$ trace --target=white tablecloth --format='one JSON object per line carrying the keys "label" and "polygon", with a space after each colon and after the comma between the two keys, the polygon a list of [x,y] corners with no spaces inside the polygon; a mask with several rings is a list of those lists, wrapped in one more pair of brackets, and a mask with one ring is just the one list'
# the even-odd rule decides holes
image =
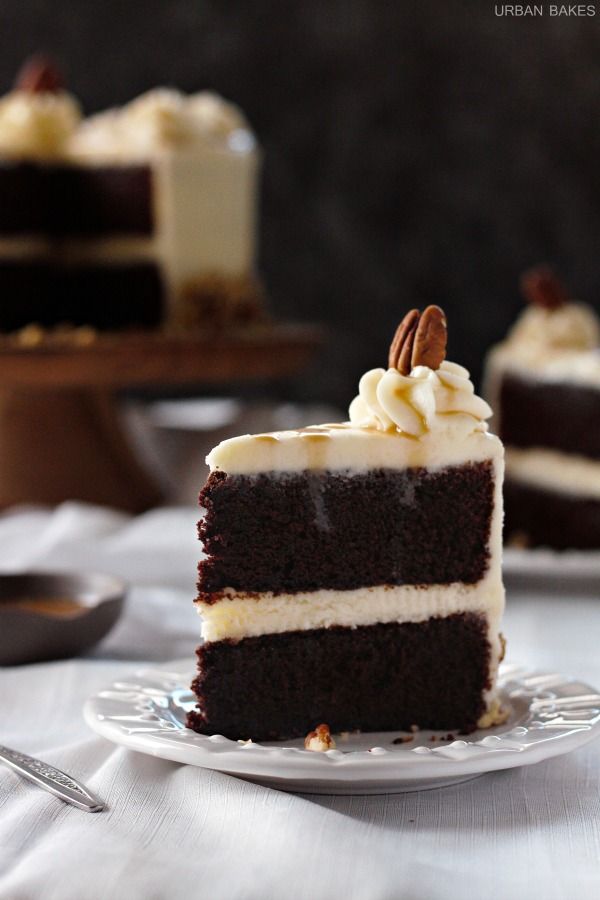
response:
{"label": "white tablecloth", "polygon": [[[101,569],[128,577],[134,585],[124,619],[94,653],[84,659],[0,670],[1,743],[35,754],[78,777],[109,804],[107,811],[93,816],[70,807],[0,768],[0,898],[56,900],[186,898],[376,898],[536,898],[599,898],[600,894],[600,742],[547,763],[483,777],[452,788],[393,796],[344,798],[288,795],[209,771],[174,764],[120,749],[88,731],[80,711],[86,697],[144,660],[192,659],[199,626],[192,604],[197,554],[194,509],[160,510],[132,520],[115,513],[70,503],[55,511],[21,510],[0,517],[0,568],[39,566]],[[600,597],[511,594],[505,629],[512,660],[576,675],[600,686]]]}

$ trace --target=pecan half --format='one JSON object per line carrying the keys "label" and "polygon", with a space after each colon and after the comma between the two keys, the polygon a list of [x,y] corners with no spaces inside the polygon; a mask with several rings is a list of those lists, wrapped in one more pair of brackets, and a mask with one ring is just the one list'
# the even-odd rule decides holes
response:
{"label": "pecan half", "polygon": [[53,62],[44,56],[37,55],[27,59],[18,74],[15,83],[15,89],[31,93],[57,93],[63,88],[63,80],[61,74]]}
{"label": "pecan half", "polygon": [[411,363],[414,340],[420,317],[420,313],[416,308],[407,313],[397,328],[389,351],[388,364],[388,368],[396,368],[402,375],[408,375],[411,369]]}
{"label": "pecan half", "polygon": [[438,369],[445,358],[447,341],[447,325],[445,313],[439,306],[431,305],[426,308],[420,318],[415,336],[411,362],[413,368],[420,365],[429,367],[434,370]]}
{"label": "pecan half", "polygon": [[521,275],[520,282],[520,290],[525,299],[532,304],[550,310],[556,309],[568,302],[570,298],[566,287],[551,267],[547,265],[540,265],[528,270]]}

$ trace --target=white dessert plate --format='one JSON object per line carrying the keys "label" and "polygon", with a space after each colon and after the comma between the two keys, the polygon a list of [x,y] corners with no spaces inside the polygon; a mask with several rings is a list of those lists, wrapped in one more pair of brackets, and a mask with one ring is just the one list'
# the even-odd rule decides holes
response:
{"label": "white dessert plate", "polygon": [[558,581],[580,587],[586,585],[597,586],[600,581],[600,551],[555,551],[547,548],[521,549],[506,547],[503,552],[503,574],[507,580],[524,581],[532,584]]}
{"label": "white dessert plate", "polygon": [[208,768],[286,791],[321,794],[386,794],[442,787],[494,771],[531,764],[574,750],[600,735],[600,694],[586,684],[556,673],[541,673],[506,664],[501,667],[500,686],[502,701],[511,712],[505,725],[455,739],[449,734],[428,731],[418,732],[408,742],[394,743],[402,733],[388,732],[336,735],[337,749],[324,752],[304,751],[303,740],[261,744],[229,740],[221,735],[203,736],[185,728],[185,714],[195,703],[188,687],[193,677],[185,662],[165,668],[144,669],[126,680],[118,681],[88,700],[83,711],[89,726],[104,737],[130,749],[173,761]]}

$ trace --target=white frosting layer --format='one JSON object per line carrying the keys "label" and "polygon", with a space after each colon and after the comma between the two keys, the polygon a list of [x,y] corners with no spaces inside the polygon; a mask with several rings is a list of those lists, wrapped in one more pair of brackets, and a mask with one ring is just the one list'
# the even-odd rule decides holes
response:
{"label": "white frosting layer", "polygon": [[254,150],[255,141],[241,110],[210,91],[187,96],[173,89],[158,88],[144,94],[122,108],[109,110],[86,119],[72,136],[68,150],[73,158],[88,161],[136,161],[150,159],[163,152],[192,152],[198,154],[221,151],[244,154]]}
{"label": "white frosting layer", "polygon": [[81,117],[80,109],[74,98],[66,92],[48,93],[44,92],[38,93],[16,90],[0,98],[0,155],[19,158],[42,160],[63,156],[66,152],[69,140],[75,132]]}
{"label": "white frosting layer", "polygon": [[259,435],[246,435],[226,440],[213,449],[206,459],[211,470],[222,470],[230,474],[256,474],[262,472],[295,472],[313,469],[347,472],[359,472],[374,468],[403,469],[409,467],[426,467],[433,470],[470,461],[476,462],[502,456],[502,446],[498,438],[488,433],[478,432],[467,436],[460,434],[452,437],[431,433],[418,440],[398,433],[358,427],[345,423],[310,427],[302,430],[277,432]]}
{"label": "white frosting layer", "polygon": [[101,237],[91,241],[87,238],[68,238],[58,241],[41,237],[28,237],[0,238],[0,259],[14,259],[47,260],[62,265],[91,263],[95,264],[124,262],[144,260],[154,261],[157,256],[156,240],[152,238],[124,236],[118,237]]}
{"label": "white frosting layer", "polygon": [[251,275],[254,271],[256,247],[259,156],[257,150],[241,153],[208,150],[201,156],[191,151],[160,155],[154,162],[156,237],[172,305],[199,278],[214,275],[237,277]]}
{"label": "white frosting layer", "polygon": [[344,591],[326,590],[273,595],[269,592],[253,595],[239,594],[228,588],[219,602],[210,605],[197,601],[197,607],[202,617],[202,636],[205,641],[236,640],[260,635],[325,628],[333,626],[353,627],[395,622],[421,622],[435,616],[445,616],[465,612],[479,612],[488,616],[497,628],[504,606],[504,593],[500,579],[488,579],[475,585],[458,584],[423,586],[408,585],[396,586],[385,585]]}
{"label": "white frosting layer", "polygon": [[370,468],[388,468],[425,467],[434,469],[465,462],[502,457],[502,447],[498,439],[488,433],[484,419],[491,414],[490,406],[474,394],[467,370],[453,363],[444,362],[437,371],[417,366],[409,376],[403,376],[395,369],[374,369],[361,378],[358,395],[350,406],[350,422],[309,427],[301,430],[242,436],[223,441],[206,458],[211,470],[219,469],[232,474],[250,474],[267,471],[286,472],[319,469],[343,471],[364,471]]}
{"label": "white frosting layer", "polygon": [[506,469],[507,478],[553,492],[591,498],[600,500],[600,462],[581,456],[543,449],[520,449],[507,447],[505,451]]}
{"label": "white frosting layer", "polygon": [[487,395],[492,396],[496,386],[494,382],[502,372],[508,370],[517,371],[526,377],[555,382],[574,382],[600,386],[600,324],[594,311],[588,306],[578,303],[568,303],[552,311],[531,305],[522,313],[505,340],[494,348],[488,356],[487,371]]}

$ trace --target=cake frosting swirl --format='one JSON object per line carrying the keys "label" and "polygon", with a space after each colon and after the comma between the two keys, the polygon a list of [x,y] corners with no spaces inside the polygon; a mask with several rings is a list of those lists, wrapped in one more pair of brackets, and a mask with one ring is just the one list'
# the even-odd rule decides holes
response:
{"label": "cake frosting swirl", "polygon": [[158,88],[145,93],[122,108],[109,110],[91,117],[84,121],[72,138],[69,149],[72,156],[84,158],[97,155],[115,158],[142,158],[157,152],[168,150],[196,150],[225,149],[235,152],[247,152],[254,148],[255,143],[246,120],[239,108],[210,91],[203,91],[189,96],[171,88]]}
{"label": "cake frosting swirl", "polygon": [[553,310],[537,306],[530,306],[523,312],[509,333],[505,345],[515,353],[524,357],[541,354],[585,351],[597,348],[600,343],[600,328],[597,317],[592,308],[585,304],[576,302],[569,302]]}
{"label": "cake frosting swirl", "polygon": [[[593,384],[600,384],[600,322],[593,308],[583,303],[566,298],[548,305],[540,302],[535,293],[531,296],[525,292],[529,302],[503,341],[494,347],[488,355],[486,395],[495,397],[495,382],[499,373],[510,368],[519,371],[525,376],[556,382],[571,381]],[[561,287],[561,293],[568,298],[568,293]],[[538,269],[527,274],[532,277]],[[546,281],[551,277],[546,273]]]}
{"label": "cake frosting swirl", "polygon": [[73,96],[64,91],[35,93],[22,90],[14,90],[0,99],[0,154],[10,158],[42,159],[59,157],[65,153],[69,140],[75,132],[81,119],[81,113],[79,105]]}
{"label": "cake frosting swirl", "polygon": [[470,432],[488,430],[485,420],[493,414],[487,403],[475,394],[468,370],[457,364],[444,360],[436,371],[426,366],[415,366],[409,375],[403,375],[396,368],[370,370],[362,376],[359,385],[359,393],[350,406],[349,414],[350,422],[357,426],[397,432],[417,439],[430,432]]}

